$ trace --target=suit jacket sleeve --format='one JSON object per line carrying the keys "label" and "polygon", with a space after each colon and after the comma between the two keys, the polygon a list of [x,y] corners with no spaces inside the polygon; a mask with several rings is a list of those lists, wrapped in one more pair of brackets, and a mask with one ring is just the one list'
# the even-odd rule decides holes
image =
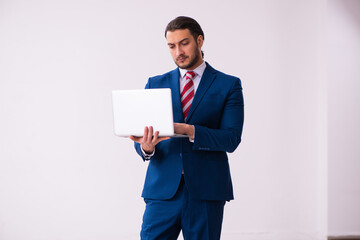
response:
{"label": "suit jacket sleeve", "polygon": [[213,129],[195,124],[195,139],[193,147],[193,150],[212,151],[220,151],[233,152],[237,147],[241,141],[241,137],[242,133],[244,117],[244,105],[241,82],[239,78],[238,81],[235,81],[227,97],[223,110],[222,119],[221,117],[220,125],[218,129]]}

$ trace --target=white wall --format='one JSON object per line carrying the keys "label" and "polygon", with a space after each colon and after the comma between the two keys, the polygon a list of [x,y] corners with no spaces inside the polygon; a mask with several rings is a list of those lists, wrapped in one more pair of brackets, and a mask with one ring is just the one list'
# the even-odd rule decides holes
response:
{"label": "white wall", "polygon": [[323,227],[325,213],[321,209],[326,202],[324,195],[323,168],[324,134],[321,130],[323,103],[318,93],[323,93],[320,65],[322,57],[319,47],[322,43],[323,20],[321,16],[326,4],[324,0],[287,1],[283,0],[234,1],[185,1],[175,4],[165,0],[147,1],[44,1],[1,0],[0,5],[0,240],[40,239],[79,240],[108,239],[138,239],[144,204],[140,197],[146,166],[136,155],[129,140],[113,136],[110,92],[114,89],[142,88],[149,76],[160,74],[175,68],[167,49],[163,33],[166,24],[177,15],[188,15],[198,19],[205,32],[205,58],[215,68],[240,77],[243,82],[246,112],[243,141],[238,149],[230,157],[236,200],[226,205],[223,233],[223,240],[247,239],[266,240],[270,239],[289,240],[323,239],[326,233]]}
{"label": "white wall", "polygon": [[352,0],[330,0],[328,9],[329,23],[329,38],[328,36],[329,58],[328,110],[329,116],[329,148],[329,219],[329,235],[360,235],[360,150],[359,145],[360,129],[359,125],[360,121],[360,110],[359,106],[360,100],[360,29],[360,1]]}

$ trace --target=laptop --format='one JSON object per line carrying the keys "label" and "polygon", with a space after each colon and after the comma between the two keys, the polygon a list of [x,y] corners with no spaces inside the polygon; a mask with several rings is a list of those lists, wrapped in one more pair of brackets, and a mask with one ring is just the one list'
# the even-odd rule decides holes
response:
{"label": "laptop", "polygon": [[116,136],[123,137],[128,137],[131,135],[140,137],[143,136],[145,126],[153,126],[154,132],[159,130],[159,137],[189,137],[186,135],[176,134],[174,133],[171,88],[162,88],[160,89],[151,89],[129,90],[116,90],[112,91],[113,114],[114,120],[114,131]]}

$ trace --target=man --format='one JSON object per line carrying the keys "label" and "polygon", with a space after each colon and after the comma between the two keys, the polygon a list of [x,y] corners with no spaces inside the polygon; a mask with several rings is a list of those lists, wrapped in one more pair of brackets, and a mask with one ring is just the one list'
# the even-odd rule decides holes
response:
{"label": "man", "polygon": [[187,17],[177,17],[168,24],[165,31],[165,36],[173,59],[178,68],[162,75],[150,78],[145,88],[171,88],[172,95],[175,133],[186,134],[190,138],[177,138],[159,137],[159,132],[149,126],[144,128],[144,137],[130,137],[135,143],[136,150],[141,157],[149,162],[142,196],[146,203],[141,233],[141,239],[176,239],[182,229],[184,239],[211,240],[220,239],[222,221],[225,202],[233,199],[233,192],[228,160],[226,152],[234,152],[241,140],[244,109],[241,83],[239,79],[225,74],[214,69],[203,60],[203,53],[201,49],[204,41],[204,34],[200,26],[194,19]]}

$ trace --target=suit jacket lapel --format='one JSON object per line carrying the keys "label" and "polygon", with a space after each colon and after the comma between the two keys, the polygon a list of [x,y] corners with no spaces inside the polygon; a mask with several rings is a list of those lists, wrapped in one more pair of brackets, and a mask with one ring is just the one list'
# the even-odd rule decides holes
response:
{"label": "suit jacket lapel", "polygon": [[177,68],[171,72],[170,79],[170,87],[172,91],[172,98],[173,110],[174,122],[183,123],[184,121],[183,113],[181,103],[180,93],[180,89],[179,78],[180,78],[179,69]]}
{"label": "suit jacket lapel", "polygon": [[200,83],[195,94],[193,101],[188,114],[187,118],[185,122],[187,123],[191,117],[192,113],[193,113],[200,102],[204,96],[204,95],[214,80],[215,78],[215,71],[207,62],[206,64],[206,68],[200,81]]}

